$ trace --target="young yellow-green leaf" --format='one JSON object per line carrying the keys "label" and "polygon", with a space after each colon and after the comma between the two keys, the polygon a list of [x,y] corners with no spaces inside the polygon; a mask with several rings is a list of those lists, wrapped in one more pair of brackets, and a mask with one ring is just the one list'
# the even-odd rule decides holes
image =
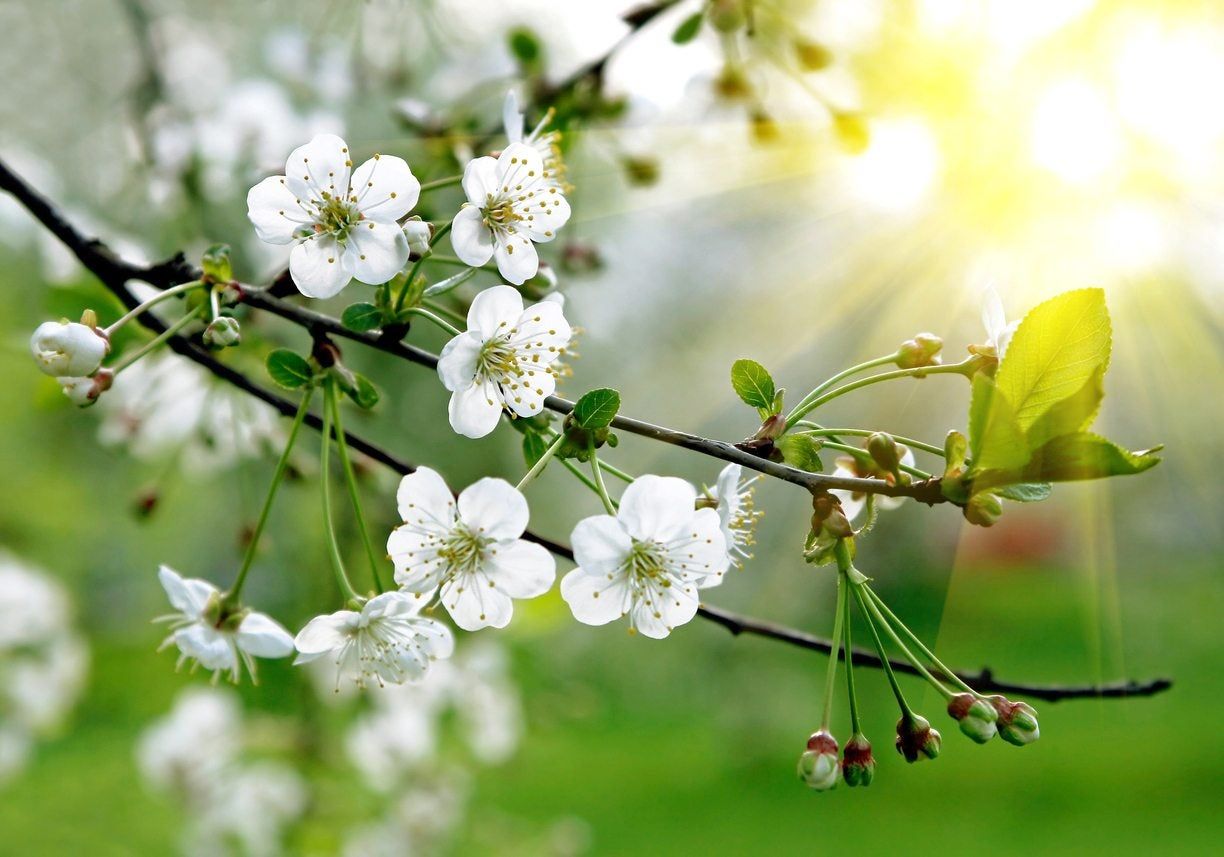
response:
{"label": "young yellow-green leaf", "polygon": [[359,332],[364,332],[376,329],[383,324],[383,313],[376,305],[368,303],[357,303],[349,306],[342,312],[341,323],[348,329]]}
{"label": "young yellow-green leaf", "polygon": [[615,417],[619,409],[621,399],[617,390],[606,388],[600,388],[588,392],[578,399],[573,410],[572,417],[575,424],[580,428],[590,430],[607,427]]}
{"label": "young yellow-green leaf", "polygon": [[1109,362],[1111,342],[1111,325],[1102,289],[1081,289],[1059,295],[1039,305],[1028,313],[1014,334],[996,374],[995,383],[1013,407],[1017,425],[1023,433],[1055,406],[1082,390],[1094,373],[1103,373]]}
{"label": "young yellow-green leaf", "polygon": [[978,373],[973,376],[969,423],[970,449],[974,470],[1012,470],[1022,467],[1029,459],[1029,446],[1017,424],[1013,408],[1007,397],[1000,392],[994,382],[984,374]]}
{"label": "young yellow-green leaf", "polygon": [[274,382],[287,389],[294,389],[307,385],[313,378],[313,370],[305,358],[288,349],[276,349],[267,356],[266,363],[267,371]]}
{"label": "young yellow-green leaf", "polygon": [[1135,452],[1129,451],[1098,435],[1082,432],[1054,438],[1035,451],[1031,461],[1024,471],[1024,481],[1065,481],[1082,480],[1140,473],[1156,465],[1160,460],[1155,454],[1160,448]]}
{"label": "young yellow-green leaf", "polygon": [[736,393],[745,403],[755,408],[770,412],[775,400],[776,390],[774,382],[768,371],[761,364],[749,359],[739,359],[733,365],[731,371],[731,382]]}
{"label": "young yellow-green leaf", "polygon": [[781,451],[785,463],[795,468],[809,472],[821,472],[824,468],[818,453],[821,447],[819,442],[809,435],[787,434],[778,439],[775,444],[777,449]]}
{"label": "young yellow-green leaf", "polygon": [[204,276],[213,283],[228,283],[233,279],[230,247],[226,244],[221,243],[210,246],[201,257],[201,265]]}
{"label": "young yellow-green leaf", "polygon": [[1038,483],[1021,483],[1011,484],[994,491],[998,496],[1018,502],[1038,502],[1046,499],[1051,495],[1053,486],[1047,482]]}
{"label": "young yellow-green leaf", "polygon": [[703,12],[699,11],[691,15],[682,22],[673,33],[672,40],[677,44],[684,44],[690,42],[695,38],[699,31],[704,17]]}
{"label": "young yellow-green leaf", "polygon": [[358,373],[353,373],[353,384],[345,389],[346,394],[361,408],[368,410],[374,407],[380,399],[381,395],[376,386],[366,377]]}
{"label": "young yellow-green leaf", "polygon": [[1103,380],[1106,369],[1104,365],[1098,367],[1079,390],[1054,405],[1034,422],[1028,429],[1026,436],[1030,450],[1035,450],[1053,438],[1085,431],[1095,419],[1104,395]]}
{"label": "young yellow-green leaf", "polygon": [[422,294],[422,297],[428,298],[443,294],[452,290],[475,275],[479,269],[477,268],[469,268],[427,287]]}

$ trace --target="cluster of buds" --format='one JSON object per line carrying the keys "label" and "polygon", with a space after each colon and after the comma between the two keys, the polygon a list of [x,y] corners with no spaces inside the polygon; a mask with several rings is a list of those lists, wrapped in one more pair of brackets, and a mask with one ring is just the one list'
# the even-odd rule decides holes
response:
{"label": "cluster of buds", "polygon": [[997,731],[996,722],[998,718],[996,710],[989,701],[969,693],[962,693],[954,696],[948,701],[947,712],[957,721],[962,732],[977,743],[984,744],[994,737]]}
{"label": "cluster of buds", "polygon": [[799,777],[807,786],[818,791],[826,791],[836,787],[840,774],[839,749],[836,739],[825,729],[811,735],[807,742],[806,749],[800,757],[797,768]]}
{"label": "cluster of buds", "polygon": [[935,759],[939,755],[942,744],[941,735],[923,716],[906,713],[900,718],[897,724],[896,750],[911,764],[924,759]]}
{"label": "cluster of buds", "polygon": [[219,315],[210,322],[202,334],[202,340],[205,345],[211,348],[220,349],[241,344],[241,328],[236,318]]}
{"label": "cluster of buds", "polygon": [[110,348],[109,335],[97,325],[97,315],[91,310],[86,310],[79,323],[64,320],[43,323],[35,331],[30,342],[31,352],[40,370],[45,374],[56,378],[66,396],[75,404],[82,407],[90,406],[111,384],[113,373],[100,367]]}
{"label": "cluster of buds", "polygon": [[898,350],[895,362],[900,369],[908,369],[940,365],[941,361],[939,354],[944,343],[941,338],[931,333],[919,333],[913,338],[904,342]]}
{"label": "cluster of buds", "polygon": [[999,736],[1007,742],[1017,746],[1023,746],[1039,739],[1040,735],[1037,713],[1033,707],[1024,702],[1013,702],[1000,695],[995,695],[987,698],[997,714],[996,726]]}

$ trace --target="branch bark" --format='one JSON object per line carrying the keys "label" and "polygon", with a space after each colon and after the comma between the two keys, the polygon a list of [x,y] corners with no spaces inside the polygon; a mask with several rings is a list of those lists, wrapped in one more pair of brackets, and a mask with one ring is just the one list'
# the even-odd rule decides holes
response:
{"label": "branch bark", "polygon": [[[8,192],[48,229],[130,310],[140,303],[126,285],[134,279],[162,288],[196,279],[199,275],[180,255],[151,266],[137,266],[115,256],[102,242],[87,237],[61,216],[54,206],[0,161],[0,189]],[[808,487],[846,487],[852,490],[877,490],[878,480],[836,479],[818,474],[810,474],[754,457],[721,442],[620,417],[615,427],[720,458]],[[315,333],[332,334],[354,340],[421,365],[436,366],[436,355],[386,336],[349,331],[334,319],[271,296],[266,290],[250,288],[244,297],[247,304],[273,313]],[[1170,688],[1173,683],[1164,677],[1145,682],[1130,681],[1092,686],[1043,686],[1001,681],[987,668],[976,674],[962,673],[964,680],[980,691],[999,691],[1050,701],[1088,697],[1111,698],[1154,695]],[[832,642],[797,630],[739,615],[705,603],[697,614],[737,635],[749,634],[820,652],[832,652]],[[189,339],[179,335],[168,339],[170,349],[208,370],[218,378],[262,400],[288,417],[296,413],[296,404],[254,382],[243,373],[223,363]],[[350,446],[400,474],[411,473],[416,467],[350,432],[344,434]],[[530,532],[523,535],[561,557],[574,561],[571,547]],[[876,655],[856,649],[853,654],[854,663],[878,668],[882,663]],[[164,324],[147,312],[139,320],[153,331],[164,331]],[[554,397],[548,406],[563,414],[572,409],[572,402]],[[918,674],[908,662],[889,660],[894,671]],[[322,420],[310,413],[305,422],[317,431],[322,431]]]}

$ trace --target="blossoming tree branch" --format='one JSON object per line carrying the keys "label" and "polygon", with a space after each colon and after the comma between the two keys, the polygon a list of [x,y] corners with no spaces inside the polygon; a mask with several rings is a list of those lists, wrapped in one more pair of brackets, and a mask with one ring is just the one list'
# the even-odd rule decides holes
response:
{"label": "blossoming tree branch", "polygon": [[[859,719],[855,666],[879,667],[900,710],[894,746],[910,762],[939,756],[942,735],[905,695],[896,674],[917,675],[938,692],[961,732],[979,744],[997,736],[1020,747],[1040,736],[1035,707],[1004,694],[1047,700],[1153,694],[1168,687],[1168,681],[1077,687],[1027,686],[951,669],[878,594],[859,552],[881,513],[911,499],[930,506],[956,507],[972,525],[992,526],[1008,503],[1040,502],[1061,482],[1137,474],[1157,464],[1155,450],[1131,451],[1089,431],[1101,404],[1111,345],[1110,319],[1100,289],[1067,291],[1008,323],[997,295],[987,295],[983,336],[958,362],[942,362],[942,339],[925,332],[874,359],[836,371],[791,402],[765,366],[744,358],[730,364],[730,390],[749,408],[754,431],[738,443],[722,442],[626,417],[618,390],[599,386],[570,401],[554,396],[559,379],[572,375],[574,329],[551,271],[540,258],[570,219],[563,137],[551,108],[530,129],[512,93],[505,99],[502,136],[454,176],[422,183],[402,157],[353,151],[341,137],[321,134],[288,154],[283,173],[260,180],[247,194],[248,217],[260,240],[290,247],[288,272],[266,289],[235,281],[228,247],[216,244],[193,267],[179,257],[157,266],[134,266],[83,235],[8,168],[0,164],[0,184],[66,244],[123,305],[84,307],[79,321],[47,320],[30,339],[34,361],[76,404],[87,408],[125,382],[123,373],[166,346],[292,418],[254,530],[232,580],[215,584],[162,565],[158,575],[170,604],[164,647],[177,649],[179,662],[237,682],[265,657],[326,664],[336,682],[371,688],[417,681],[461,644],[454,632],[489,633],[513,622],[516,602],[559,588],[576,621],[589,625],[623,624],[639,636],[662,641],[698,615],[727,628],[829,653],[822,717],[799,759],[799,776],[814,789],[870,784],[877,764]],[[509,429],[521,435],[524,469],[514,483],[490,475],[456,491],[436,468],[411,465],[343,428],[348,408],[373,409],[382,395],[374,382],[348,367],[337,341],[343,337],[433,370],[450,396],[447,417],[455,433],[470,439]],[[704,599],[729,573],[750,573],[755,524],[754,482],[768,476],[798,485],[812,509],[809,531],[796,535],[796,553],[812,566],[830,566],[838,585],[828,640],[720,610]],[[317,430],[325,564],[340,596],[294,634],[242,597],[264,530],[304,425]],[[936,441],[902,437],[868,426],[831,426],[818,421],[824,404],[877,386],[939,376],[966,386],[967,420]],[[250,311],[268,311],[312,332],[308,354],[277,347],[266,355],[266,373],[284,393],[274,393],[218,358],[226,350],[246,346],[240,319]],[[549,466],[564,470],[591,492],[591,514],[575,522],[568,548],[529,531],[532,484]],[[614,464],[620,432],[669,443],[723,462],[705,486],[664,474],[630,474]],[[401,524],[387,534],[371,531],[353,461],[358,450],[403,474],[395,499]],[[340,504],[352,507],[364,559],[352,568],[335,527]],[[842,662],[852,736],[841,743],[829,731]],[[359,294],[336,319],[285,298],[287,288],[312,301]],[[450,338],[437,356],[407,341],[418,324],[436,325]],[[866,650],[853,647],[850,616],[856,609],[868,631]],[[424,194],[439,194],[441,217],[414,215]],[[502,283],[477,290],[469,283],[479,271],[495,273]],[[574,564],[557,582],[557,556]],[[133,281],[155,288],[138,298]]]}

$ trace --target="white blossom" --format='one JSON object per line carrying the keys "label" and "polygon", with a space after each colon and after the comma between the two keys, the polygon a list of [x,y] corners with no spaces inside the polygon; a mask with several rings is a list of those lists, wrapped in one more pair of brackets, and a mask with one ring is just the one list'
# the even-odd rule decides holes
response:
{"label": "white blossom", "polygon": [[741,465],[732,463],[723,468],[710,495],[715,505],[726,544],[728,559],[731,566],[738,567],[752,555],[747,551],[755,542],[754,529],[762,514],[754,506],[752,486],[760,476],[743,479]]}
{"label": "white blossom", "polygon": [[403,592],[388,592],[369,599],[359,611],[344,610],[312,619],[297,635],[294,642],[299,653],[294,663],[303,664],[322,658],[335,664],[337,686],[346,678],[363,688],[369,679],[379,684],[399,684],[424,677],[433,659],[449,657],[453,650],[453,637],[449,628],[436,620],[418,615],[423,602]]}
{"label": "white blossom", "polygon": [[508,142],[512,144],[521,143],[531,146],[539,154],[546,174],[546,180],[553,186],[565,191],[564,181],[565,169],[560,149],[561,133],[555,130],[545,131],[555,112],[550,108],[531,133],[525,133],[525,120],[514,91],[510,89],[507,93],[503,106],[503,123]]}
{"label": "white blossom", "polygon": [[100,369],[95,375],[88,377],[59,377],[55,380],[61,385],[62,391],[71,402],[79,407],[88,407],[96,403],[102,393],[110,388],[115,374],[109,369]]}
{"label": "white blossom", "polygon": [[376,155],[353,170],[350,150],[343,139],[324,133],[291,153],[285,165],[286,175],[269,177],[251,189],[248,195],[248,214],[261,240],[274,244],[295,244],[290,255],[290,272],[300,292],[308,297],[327,298],[337,294],[353,277],[368,284],[380,284],[394,278],[410,257],[407,239],[397,222],[415,206],[421,188],[406,162],[398,157]]}
{"label": "white blossom", "polygon": [[141,774],[150,785],[160,790],[173,792],[190,801],[205,801],[219,785],[223,773],[237,758],[242,745],[240,704],[232,692],[212,688],[190,687],[180,693],[169,713],[145,729],[137,745],[136,756]]}
{"label": "white blossom", "polygon": [[570,216],[570,208],[561,189],[557,187],[538,152],[526,143],[511,143],[496,159],[486,156],[471,160],[465,169],[462,185],[468,201],[453,219],[452,242],[456,255],[469,266],[481,266],[494,258],[500,273],[508,282],[519,285],[536,275],[539,262],[535,244],[551,241]]}
{"label": "white blossom", "polygon": [[80,323],[63,320],[42,323],[36,330],[30,340],[31,352],[40,370],[45,374],[55,377],[79,378],[94,375],[111,347],[104,333],[95,328]]}
{"label": "white blossom", "polygon": [[[829,491],[840,500],[843,513],[848,521],[852,522],[866,509],[867,493],[850,491],[843,489],[833,489]],[[837,477],[854,478],[876,477],[880,474],[864,469],[863,464],[857,456],[846,456],[837,459],[837,464],[832,475]],[[887,511],[900,507],[907,497],[894,497],[878,494],[874,500],[876,510]],[[915,463],[914,453],[907,447],[898,443],[898,448],[902,453],[899,460],[902,467],[913,467]]]}
{"label": "white blossom", "polygon": [[420,599],[437,591],[441,602],[461,629],[474,630],[486,627],[505,627],[512,618],[512,599],[534,598],[549,590],[555,578],[555,560],[543,546],[520,539],[530,518],[527,502],[518,490],[502,479],[484,478],[465,489],[456,500],[439,474],[424,466],[401,480],[397,496],[399,512],[404,524],[391,532],[387,549],[394,563],[396,582]]}
{"label": "white blossom", "polygon": [[450,340],[442,350],[438,364],[438,374],[444,386],[452,392],[448,410],[451,427],[458,433],[474,438],[485,436],[494,430],[504,408],[519,416],[531,416],[541,412],[545,398],[556,389],[556,364],[570,342],[572,332],[559,302],[545,300],[524,308],[522,298],[516,289],[503,285],[490,288],[477,295],[468,312],[466,331]]}
{"label": "white blossom", "polygon": [[424,256],[430,252],[430,242],[432,235],[432,230],[430,224],[416,217],[406,220],[402,228],[409,246],[410,251],[418,256]]}
{"label": "white blossom", "polygon": [[220,842],[236,841],[242,845],[240,853],[256,857],[272,857],[283,853],[282,844],[286,827],[303,815],[307,806],[307,787],[301,776],[285,764],[265,760],[246,764],[228,773],[220,787],[195,821],[195,839],[205,845]]}
{"label": "white blossom", "polygon": [[262,613],[246,609],[229,617],[220,615],[221,594],[216,587],[204,580],[183,577],[166,565],[159,568],[159,579],[171,604],[177,612],[162,618],[171,623],[171,632],[162,644],[162,649],[172,644],[180,650],[179,665],[192,660],[214,673],[215,681],[223,671],[229,673],[231,681],[238,682],[240,660],[254,677],[255,671],[253,657],[270,658],[287,657],[294,649],[293,639],[279,623]]}
{"label": "white blossom", "polygon": [[651,638],[665,638],[673,628],[691,621],[699,605],[698,590],[719,584],[730,562],[718,512],[711,508],[694,509],[698,494],[690,484],[678,478],[647,475],[634,480],[624,491],[616,516],[602,515],[585,518],[575,527],[571,539],[578,567],[566,575],[561,584],[561,593],[576,618],[585,624],[603,625],[628,614],[631,628]]}
{"label": "white blossom", "polygon": [[1007,321],[1002,301],[1000,296],[995,288],[992,286],[987,288],[983,296],[982,321],[987,335],[986,346],[993,348],[999,360],[1003,359],[1011,339],[1020,322],[1019,320]]}

